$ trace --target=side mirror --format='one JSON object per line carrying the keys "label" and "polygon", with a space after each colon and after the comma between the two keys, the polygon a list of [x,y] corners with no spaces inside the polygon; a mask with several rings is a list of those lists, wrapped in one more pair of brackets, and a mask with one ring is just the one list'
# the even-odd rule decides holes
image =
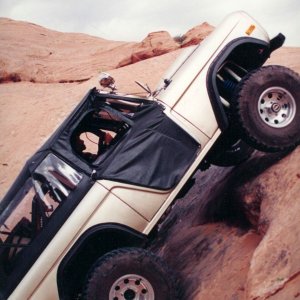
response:
{"label": "side mirror", "polygon": [[109,88],[113,91],[112,92],[116,90],[117,88],[115,86],[115,81],[113,77],[110,74],[102,72],[99,76],[99,83],[101,87],[105,88]]}

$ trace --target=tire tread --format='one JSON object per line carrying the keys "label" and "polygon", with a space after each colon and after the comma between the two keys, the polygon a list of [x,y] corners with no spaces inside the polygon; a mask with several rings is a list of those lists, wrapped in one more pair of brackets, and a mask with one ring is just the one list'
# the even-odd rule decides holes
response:
{"label": "tire tread", "polygon": [[109,252],[97,260],[96,262],[90,269],[87,276],[83,291],[83,299],[89,300],[90,298],[88,294],[88,286],[95,286],[100,285],[94,274],[102,271],[98,270],[105,264],[112,264],[113,260],[117,257],[128,255],[135,256],[135,255],[149,258],[152,262],[158,268],[168,274],[168,278],[169,286],[173,289],[174,293],[171,300],[179,300],[178,295],[180,294],[180,290],[176,281],[175,276],[172,276],[172,272],[166,263],[159,257],[151,252],[146,250],[142,248],[128,247],[124,247],[126,248],[121,248],[113,250],[114,251]]}
{"label": "tire tread", "polygon": [[282,146],[279,142],[276,146],[274,145],[268,145],[265,141],[257,139],[251,132],[244,123],[242,118],[243,108],[240,104],[239,98],[240,99],[245,96],[244,91],[245,87],[248,83],[255,76],[262,76],[267,73],[272,73],[281,72],[284,70],[285,73],[292,78],[298,78],[300,83],[300,78],[298,74],[289,68],[277,65],[268,65],[254,70],[248,73],[242,80],[238,85],[235,92],[232,103],[232,109],[233,121],[235,126],[239,132],[240,136],[250,145],[259,150],[267,152],[275,152],[282,151],[291,150],[296,147],[299,143],[299,141],[295,141],[295,144],[288,146]]}

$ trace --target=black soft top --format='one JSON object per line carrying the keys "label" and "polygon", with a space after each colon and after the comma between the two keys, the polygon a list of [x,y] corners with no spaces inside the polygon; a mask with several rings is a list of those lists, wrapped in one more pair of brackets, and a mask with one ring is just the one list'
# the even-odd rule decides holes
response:
{"label": "black soft top", "polygon": [[[90,90],[81,102],[48,140],[27,162],[24,168],[5,198],[12,196],[16,192],[20,185],[33,171],[49,153],[55,154],[75,169],[91,177],[91,180],[105,179],[164,190],[170,189],[177,184],[195,158],[199,144],[181,128],[165,115],[163,107],[155,101],[111,94],[99,93],[95,88]],[[90,112],[105,110],[116,120],[122,123],[123,132],[116,136],[117,141],[113,143],[106,151],[94,161],[89,163],[81,158],[74,150],[71,142],[74,131],[78,130],[82,121]],[[136,108],[134,112],[129,113],[124,109],[117,109],[131,102]]]}

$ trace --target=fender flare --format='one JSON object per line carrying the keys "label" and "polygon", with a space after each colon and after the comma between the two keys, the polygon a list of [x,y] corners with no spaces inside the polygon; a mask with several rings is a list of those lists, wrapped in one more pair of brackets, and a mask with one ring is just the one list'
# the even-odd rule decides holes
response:
{"label": "fender flare", "polygon": [[255,38],[247,37],[241,37],[230,42],[216,57],[211,64],[207,73],[206,82],[208,93],[211,103],[213,109],[217,120],[218,125],[223,133],[229,126],[229,121],[222,104],[220,98],[217,87],[215,79],[219,68],[233,51],[239,46],[246,44],[250,44],[257,45],[261,47],[265,48],[264,55],[257,58],[255,68],[262,66],[269,57],[272,50],[269,43]]}
{"label": "fender flare", "polygon": [[[143,248],[148,240],[147,236],[125,225],[114,223],[97,224],[90,228],[81,235],[62,260],[58,268],[57,275],[57,284],[59,296],[60,299],[70,299],[70,293],[76,286],[79,290],[83,283],[87,273],[93,263],[101,256],[115,249],[123,247],[139,247]],[[80,268],[80,272],[76,271]]]}

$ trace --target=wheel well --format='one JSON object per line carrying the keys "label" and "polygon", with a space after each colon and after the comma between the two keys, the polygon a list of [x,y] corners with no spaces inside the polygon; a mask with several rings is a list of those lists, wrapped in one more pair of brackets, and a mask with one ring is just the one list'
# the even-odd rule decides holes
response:
{"label": "wheel well", "polygon": [[58,269],[57,278],[57,282],[60,299],[74,299],[79,295],[86,276],[90,268],[97,259],[112,250],[124,247],[144,247],[147,237],[144,235],[128,227],[117,224],[101,224],[88,229],[76,242],[63,259]]}
{"label": "wheel well", "polygon": [[[239,80],[234,79],[229,81],[223,73],[227,73],[225,66],[230,72],[235,77],[235,72],[240,77],[257,68],[263,65],[269,56],[270,54],[269,44],[263,41],[251,38],[240,38],[233,41],[222,50],[212,63],[207,74],[207,87],[210,98],[217,120],[218,124],[222,131],[225,131],[229,125],[227,110],[230,105],[230,96]],[[226,65],[228,63],[232,64],[230,66]],[[222,82],[219,81],[221,77]]]}

